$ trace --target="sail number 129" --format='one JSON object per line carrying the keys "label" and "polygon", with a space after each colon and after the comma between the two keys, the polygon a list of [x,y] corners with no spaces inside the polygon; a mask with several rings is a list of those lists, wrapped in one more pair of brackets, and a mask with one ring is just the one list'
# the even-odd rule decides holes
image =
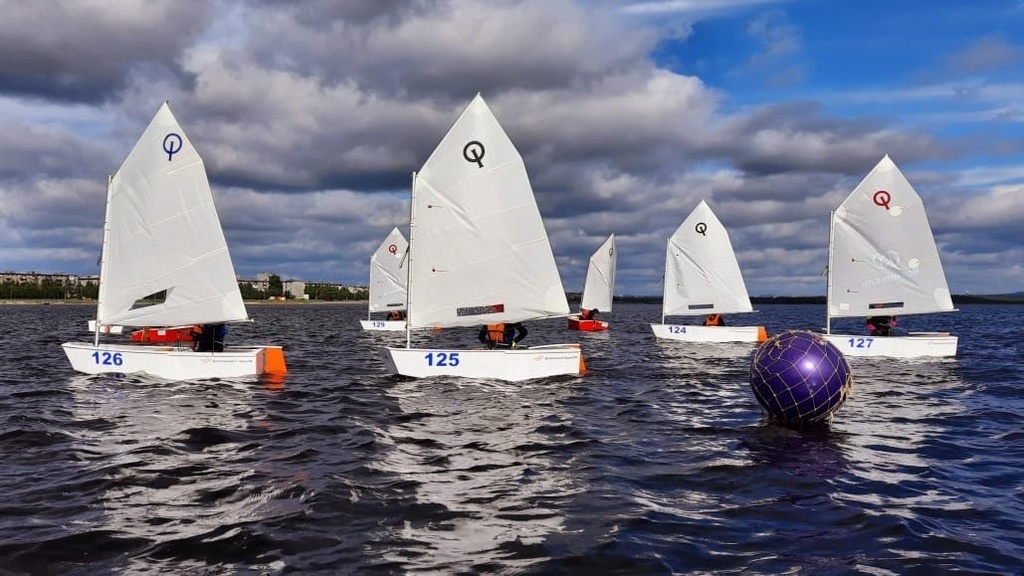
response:
{"label": "sail number 129", "polygon": [[428,366],[447,367],[454,367],[459,365],[459,352],[429,352],[425,356]]}

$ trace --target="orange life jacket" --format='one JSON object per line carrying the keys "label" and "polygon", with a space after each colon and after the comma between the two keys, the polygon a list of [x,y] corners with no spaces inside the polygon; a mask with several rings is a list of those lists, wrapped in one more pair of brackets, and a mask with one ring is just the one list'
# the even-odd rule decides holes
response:
{"label": "orange life jacket", "polygon": [[704,323],[707,326],[719,326],[721,323],[720,315],[716,314],[712,314],[714,315],[709,315],[706,319]]}
{"label": "orange life jacket", "polygon": [[505,323],[499,323],[497,324],[492,324],[487,326],[487,337],[490,342],[497,343],[505,343]]}

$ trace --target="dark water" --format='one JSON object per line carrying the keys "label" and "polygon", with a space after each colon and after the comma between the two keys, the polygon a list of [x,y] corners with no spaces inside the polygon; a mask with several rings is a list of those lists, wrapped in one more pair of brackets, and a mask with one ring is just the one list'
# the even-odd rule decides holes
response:
{"label": "dark water", "polygon": [[[61,574],[155,573],[196,574],[652,574],[737,573],[844,574],[1021,573],[1024,563],[1024,426],[1021,307],[973,306],[951,315],[900,319],[910,329],[951,329],[962,337],[958,359],[938,361],[850,360],[855,379],[852,397],[826,429],[800,432],[764,423],[747,378],[752,347],[656,343],[647,325],[661,314],[655,305],[617,304],[609,333],[569,333],[562,322],[532,323],[528,343],[581,341],[591,374],[515,385],[445,380],[404,381],[384,375],[378,348],[405,336],[363,333],[357,325],[365,310],[355,306],[251,306],[256,325],[231,329],[228,340],[284,343],[290,372],[284,380],[259,379],[168,384],[136,377],[89,377],[72,373],[59,347],[95,312],[91,306],[0,306],[0,573]],[[822,306],[767,306],[742,320],[767,325],[769,331],[822,326]],[[421,339],[472,344],[475,330],[446,330]]]}

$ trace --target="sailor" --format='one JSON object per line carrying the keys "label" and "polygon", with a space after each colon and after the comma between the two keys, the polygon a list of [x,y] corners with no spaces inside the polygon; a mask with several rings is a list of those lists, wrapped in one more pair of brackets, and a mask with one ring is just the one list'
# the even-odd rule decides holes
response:
{"label": "sailor", "polygon": [[890,336],[897,323],[895,316],[873,316],[866,319],[866,327],[871,336]]}
{"label": "sailor", "polygon": [[520,323],[499,323],[482,326],[478,334],[478,339],[490,349],[497,347],[517,348],[519,342],[527,336],[528,332],[526,328]]}
{"label": "sailor", "polygon": [[199,332],[192,332],[193,340],[193,350],[200,352],[223,352],[226,333],[226,325],[222,323],[217,324],[206,324],[199,326]]}
{"label": "sailor", "polygon": [[707,316],[704,322],[704,326],[724,326],[726,325],[723,317],[719,314],[712,314]]}

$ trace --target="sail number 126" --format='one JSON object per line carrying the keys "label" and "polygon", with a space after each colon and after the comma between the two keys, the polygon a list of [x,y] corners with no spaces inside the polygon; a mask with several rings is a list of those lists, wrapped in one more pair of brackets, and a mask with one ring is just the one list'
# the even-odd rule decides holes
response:
{"label": "sail number 126", "polygon": [[454,367],[459,365],[459,352],[429,352],[425,356],[428,366],[447,367]]}
{"label": "sail number 126", "polygon": [[96,351],[91,354],[91,356],[96,364],[110,366],[110,365],[117,366],[123,365],[123,357],[121,353],[117,352],[113,353],[105,351],[104,352]]}

